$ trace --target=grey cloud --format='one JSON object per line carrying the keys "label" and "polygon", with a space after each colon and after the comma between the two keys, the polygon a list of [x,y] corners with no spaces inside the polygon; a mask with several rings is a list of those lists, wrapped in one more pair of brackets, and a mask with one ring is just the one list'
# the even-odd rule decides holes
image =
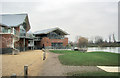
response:
{"label": "grey cloud", "polygon": [[118,30],[117,23],[118,25],[117,16],[118,12],[117,11],[117,2],[81,2],[76,0],[66,1],[65,2],[62,0],[61,2],[61,0],[57,2],[54,0],[52,0],[49,4],[48,0],[41,0],[41,2],[39,3],[4,3],[3,8],[3,13],[8,13],[6,12],[12,13],[16,13],[27,12],[29,15],[30,23],[32,27],[32,29],[30,30],[34,31],[47,28],[55,27],[57,26],[61,28],[69,33],[70,33],[69,38],[74,41],[76,36],[79,35],[84,36],[90,38],[97,35],[101,35],[102,36],[106,39],[107,39],[109,34],[115,33],[117,39],[117,28]]}

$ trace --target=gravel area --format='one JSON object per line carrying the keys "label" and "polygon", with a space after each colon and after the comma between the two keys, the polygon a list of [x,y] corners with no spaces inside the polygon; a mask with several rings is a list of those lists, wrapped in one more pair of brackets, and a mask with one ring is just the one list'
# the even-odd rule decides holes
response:
{"label": "gravel area", "polygon": [[0,54],[0,77],[2,77],[2,56]]}
{"label": "gravel area", "polygon": [[96,66],[70,66],[62,65],[59,60],[58,57],[60,54],[50,53],[52,52],[47,52],[48,56],[44,63],[43,67],[42,65],[41,73],[38,74],[41,76],[67,76],[66,72],[67,73],[72,72],[78,72],[78,71],[82,73],[85,72],[101,71],[104,71],[100,69]]}
{"label": "gravel area", "polygon": [[2,56],[2,76],[10,76],[14,73],[16,73],[18,77],[19,76],[23,76],[24,74],[24,65],[28,65],[28,72],[29,70],[28,75],[31,76],[64,76],[68,75],[65,73],[74,72],[78,72],[78,71],[82,73],[85,72],[101,71],[102,71],[102,70],[95,66],[70,66],[62,65],[59,60],[58,57],[58,56],[62,54],[58,54],[52,53],[48,51],[46,53],[47,57],[46,60],[44,60],[42,59],[43,53],[41,50],[29,50],[31,51],[22,52],[17,55],[1,55],[0,56]]}
{"label": "gravel area", "polygon": [[16,73],[17,76],[23,76],[24,74],[24,65],[28,65],[28,75],[31,76],[37,76],[38,75],[38,71],[39,73],[43,63],[42,57],[42,53],[44,53],[40,50],[31,50],[29,51],[21,52],[17,55],[11,55],[5,54],[7,55],[0,55],[1,56],[2,56],[2,76],[10,76],[14,73]]}

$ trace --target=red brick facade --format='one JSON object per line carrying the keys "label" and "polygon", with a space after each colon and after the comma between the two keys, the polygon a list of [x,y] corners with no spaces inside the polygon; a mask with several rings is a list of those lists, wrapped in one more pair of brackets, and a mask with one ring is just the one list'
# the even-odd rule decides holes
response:
{"label": "red brick facade", "polygon": [[60,39],[50,39],[47,37],[43,37],[45,38],[42,38],[40,45],[41,46],[45,45],[43,46],[47,47],[51,46],[52,43],[63,43],[63,45],[64,47],[68,45],[68,38]]}
{"label": "red brick facade", "polygon": [[[19,41],[15,42],[15,47],[24,47],[24,39],[22,38],[20,38]],[[25,47],[28,47],[28,39],[25,39]]]}
{"label": "red brick facade", "polygon": [[3,45],[1,46],[0,47],[1,48],[8,48],[8,43],[9,45],[11,41],[12,43],[12,35],[10,34],[0,34],[1,37],[0,37],[2,41],[1,40],[2,43],[0,43],[1,44]]}
{"label": "red brick facade", "polygon": [[[0,47],[1,48],[10,48],[7,46],[9,43],[10,41],[12,44],[13,38],[13,34],[9,34],[7,33],[5,34],[0,34],[0,37],[2,41],[1,40],[0,44],[2,44]],[[24,42],[23,38],[20,38],[19,41],[18,41],[14,43],[15,45],[15,47],[24,47],[24,43],[22,42]],[[25,47],[28,47],[28,41],[29,40],[25,39]],[[15,31],[20,32],[20,26],[14,28],[17,30]],[[1,26],[0,25],[0,30],[1,30]],[[0,31],[0,32],[1,32],[1,31]]]}

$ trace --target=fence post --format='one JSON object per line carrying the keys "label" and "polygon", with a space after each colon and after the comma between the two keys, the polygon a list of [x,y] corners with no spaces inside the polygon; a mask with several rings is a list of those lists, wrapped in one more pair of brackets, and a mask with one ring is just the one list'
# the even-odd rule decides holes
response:
{"label": "fence post", "polygon": [[28,74],[28,65],[25,65],[24,68],[24,77],[27,78]]}
{"label": "fence post", "polygon": [[16,78],[16,74],[14,72],[11,76],[11,78]]}
{"label": "fence post", "polygon": [[44,49],[43,51],[43,60],[47,59],[46,58],[46,53]]}

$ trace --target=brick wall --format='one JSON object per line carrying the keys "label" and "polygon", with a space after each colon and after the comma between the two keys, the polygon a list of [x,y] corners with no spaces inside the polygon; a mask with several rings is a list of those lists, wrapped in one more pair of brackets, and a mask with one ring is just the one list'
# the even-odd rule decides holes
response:
{"label": "brick wall", "polygon": [[12,35],[10,34],[1,34],[2,41],[0,43],[2,43],[2,47],[1,45],[0,48],[8,48],[7,44],[8,45],[11,41],[12,43]]}
{"label": "brick wall", "polygon": [[68,38],[60,39],[50,39],[47,37],[43,37],[45,38],[42,38],[40,45],[41,46],[43,46],[43,43],[45,47],[51,46],[51,43],[63,43],[63,46],[67,46],[68,44]]}
{"label": "brick wall", "polygon": [[68,38],[64,38],[63,42],[63,46],[67,46],[68,44]]}
{"label": "brick wall", "polygon": [[[0,44],[3,44],[1,45],[0,46],[0,48],[8,48],[8,46],[7,46],[10,41],[11,43],[13,39],[11,34],[1,34],[0,37],[1,41],[0,39]],[[25,40],[21,39],[19,41],[15,42],[15,47],[24,47],[23,41]],[[25,47],[28,47],[28,39],[26,39],[25,42]]]}
{"label": "brick wall", "polygon": [[24,39],[22,38],[21,37],[19,41],[15,43],[15,48],[20,49],[18,50],[23,51],[24,47],[26,51],[27,49],[28,51],[28,39],[25,39],[25,48],[24,45]]}
{"label": "brick wall", "polygon": [[41,46],[43,46],[44,43],[44,46],[51,46],[51,42],[49,38],[45,37],[43,38],[42,39],[40,45]]}
{"label": "brick wall", "polygon": [[[24,42],[23,38],[20,38],[20,40],[16,42],[15,43],[15,47],[24,47]],[[28,41],[29,40],[25,39],[25,46],[28,47]]]}

